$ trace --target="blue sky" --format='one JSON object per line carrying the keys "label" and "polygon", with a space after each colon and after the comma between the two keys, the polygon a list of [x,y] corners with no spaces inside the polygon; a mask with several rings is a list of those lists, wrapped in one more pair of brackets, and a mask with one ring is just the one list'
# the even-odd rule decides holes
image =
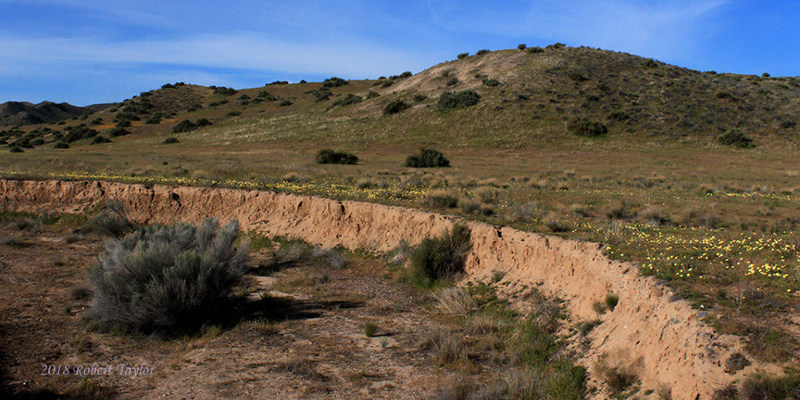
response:
{"label": "blue sky", "polygon": [[370,78],[411,70],[417,72],[469,50],[514,48],[519,42],[532,46],[563,42],[574,47],[582,45],[632,53],[699,70],[783,76],[800,76],[800,1],[690,0],[599,0],[459,1],[453,0],[401,1],[184,1],[0,0],[0,102],[15,100],[37,102],[45,100],[64,101],[79,105],[118,101],[171,81],[250,88],[276,80],[319,80],[333,75],[351,79]]}

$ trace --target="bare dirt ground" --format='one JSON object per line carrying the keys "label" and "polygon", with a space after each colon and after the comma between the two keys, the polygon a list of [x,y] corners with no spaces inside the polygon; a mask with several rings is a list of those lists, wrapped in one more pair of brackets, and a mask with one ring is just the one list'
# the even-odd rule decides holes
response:
{"label": "bare dirt ground", "polygon": [[[322,271],[311,265],[293,267],[278,273],[279,279],[251,278],[250,300],[241,321],[230,326],[209,328],[200,336],[167,339],[97,331],[83,318],[88,302],[84,272],[102,250],[100,237],[76,235],[50,226],[21,229],[13,223],[0,223],[0,291],[2,298],[0,305],[0,362],[5,395],[14,398],[191,398],[195,399],[226,398],[300,399],[305,398],[361,399],[384,398],[431,398],[448,372],[432,363],[430,353],[420,350],[420,340],[440,325],[426,314],[419,299],[407,285],[387,276],[387,270],[380,260],[350,257],[347,268]],[[260,295],[271,283],[290,293],[272,291],[263,301]],[[367,322],[378,327],[371,338],[364,333]],[[129,367],[146,367],[133,377],[134,371],[120,370],[121,363]],[[104,374],[92,373],[91,366],[112,367]],[[268,255],[259,252],[252,259],[254,268]],[[84,365],[88,370],[75,370]]]}

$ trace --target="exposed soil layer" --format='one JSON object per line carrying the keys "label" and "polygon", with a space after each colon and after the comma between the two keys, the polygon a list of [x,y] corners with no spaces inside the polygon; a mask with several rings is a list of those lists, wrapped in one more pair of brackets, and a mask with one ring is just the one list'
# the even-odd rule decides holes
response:
{"label": "exposed soil layer", "polygon": [[[676,399],[710,399],[715,391],[763,366],[755,363],[733,375],[724,371],[725,361],[734,353],[743,351],[741,344],[735,336],[719,334],[705,325],[686,301],[678,300],[671,290],[653,278],[640,276],[637,265],[609,260],[597,243],[579,242],[475,222],[466,222],[471,229],[474,247],[467,261],[467,281],[489,281],[496,271],[505,272],[503,287],[510,294],[535,285],[546,294],[564,299],[571,318],[576,322],[599,319],[603,322],[590,333],[591,349],[583,361],[592,373],[598,356],[605,354],[615,366],[633,369],[642,381],[642,390],[668,388]],[[325,246],[343,245],[348,248],[384,251],[394,248],[403,240],[413,244],[451,227],[461,219],[427,212],[384,205],[264,192],[227,189],[131,185],[105,182],[37,181],[0,180],[0,207],[22,211],[80,212],[112,199],[120,200],[132,220],[143,223],[198,222],[207,217],[215,217],[225,221],[237,218],[243,229],[261,234],[294,237]],[[619,303],[613,311],[598,315],[593,305],[604,300],[610,292],[619,296]]]}

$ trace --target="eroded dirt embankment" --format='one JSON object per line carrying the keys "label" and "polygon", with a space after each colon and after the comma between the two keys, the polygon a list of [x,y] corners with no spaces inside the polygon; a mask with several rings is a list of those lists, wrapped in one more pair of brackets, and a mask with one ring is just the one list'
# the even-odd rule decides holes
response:
{"label": "eroded dirt embankment", "polygon": [[[646,389],[670,388],[674,399],[711,399],[713,392],[750,371],[752,367],[735,375],[725,374],[722,365],[730,354],[742,348],[736,337],[718,334],[703,324],[685,301],[673,301],[673,292],[653,279],[640,276],[636,265],[612,261],[603,255],[598,244],[572,241],[506,228],[498,228],[482,223],[470,222],[474,246],[466,267],[469,281],[489,280],[494,271],[505,271],[506,290],[510,293],[525,287],[537,287],[544,292],[567,300],[567,308],[574,320],[591,320],[599,318],[592,305],[611,293],[618,294],[620,301],[615,310],[599,316],[603,323],[592,331],[590,355],[583,361],[591,370],[598,356],[605,353],[612,363],[632,365]],[[339,244],[351,249],[390,250],[406,239],[411,245],[451,227],[459,219],[428,212],[376,204],[246,190],[134,185],[104,182],[26,181],[0,180],[0,208],[24,211],[78,212],[111,199],[119,199],[132,220],[143,223],[199,222],[207,217],[215,217],[225,221],[237,218],[243,229],[267,235],[298,237],[313,243],[328,246]]]}

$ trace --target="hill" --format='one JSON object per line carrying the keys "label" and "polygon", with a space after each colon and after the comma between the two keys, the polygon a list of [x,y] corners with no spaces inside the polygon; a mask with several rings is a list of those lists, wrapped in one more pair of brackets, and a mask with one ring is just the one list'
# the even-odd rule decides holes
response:
{"label": "hill", "polygon": [[83,107],[76,106],[66,103],[55,103],[47,101],[38,104],[34,104],[27,102],[18,102],[13,101],[0,104],[0,124],[7,126],[11,126],[52,123],[76,117],[81,117],[103,109],[109,106],[108,104],[100,104]]}
{"label": "hill", "polygon": [[[651,141],[686,141],[704,144],[731,130],[737,130],[756,142],[778,138],[793,142],[798,132],[800,97],[800,78],[780,78],[699,72],[624,53],[585,48],[573,48],[554,45],[543,48],[482,52],[439,64],[413,76],[409,73],[376,80],[348,81],[335,78],[319,83],[269,84],[262,88],[240,89],[167,83],[160,89],[149,91],[96,114],[107,125],[124,119],[133,122],[131,132],[166,133],[182,119],[205,118],[217,125],[253,117],[254,127],[274,118],[290,119],[310,131],[295,131],[297,138],[313,138],[318,126],[323,125],[341,140],[414,143],[422,135],[428,141],[505,148],[522,148],[541,140],[561,140],[566,134],[594,135]],[[2,124],[45,123],[77,115],[86,115],[88,110],[62,104],[44,103],[34,106],[21,103],[6,103]],[[476,105],[455,104],[444,108],[439,98],[446,92],[475,92]],[[392,102],[401,106],[399,118],[391,118],[383,111]],[[389,128],[394,132],[389,138],[373,133]]]}

